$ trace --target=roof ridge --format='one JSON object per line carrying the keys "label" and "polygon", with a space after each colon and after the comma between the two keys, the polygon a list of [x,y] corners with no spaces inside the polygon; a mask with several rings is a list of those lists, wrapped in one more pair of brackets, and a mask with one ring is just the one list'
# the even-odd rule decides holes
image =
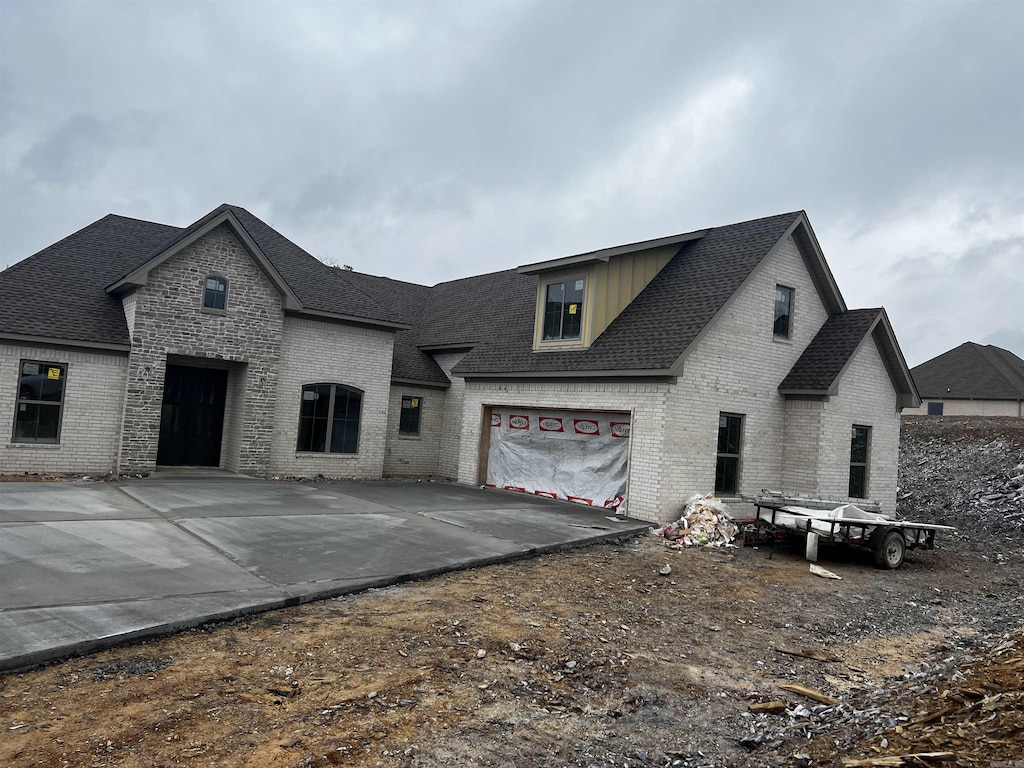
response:
{"label": "roof ridge", "polygon": [[1021,396],[1024,396],[1024,376],[1019,374],[1011,368],[1007,361],[1003,360],[1000,355],[995,354],[995,350],[1013,355],[1009,351],[992,345],[979,346],[979,350],[998,375],[1006,381],[1012,388],[1016,389]]}

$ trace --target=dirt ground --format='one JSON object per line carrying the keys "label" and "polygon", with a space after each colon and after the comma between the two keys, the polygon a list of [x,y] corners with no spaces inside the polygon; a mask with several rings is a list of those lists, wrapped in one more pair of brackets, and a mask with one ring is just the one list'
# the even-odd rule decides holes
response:
{"label": "dirt ground", "polygon": [[[0,678],[0,766],[239,766],[267,768],[298,766],[667,766],[841,765],[841,759],[951,750],[962,765],[992,765],[1021,758],[1024,735],[1024,559],[1019,548],[1001,546],[998,561],[982,542],[951,537],[933,551],[912,551],[900,571],[878,571],[867,552],[823,550],[820,563],[843,576],[840,582],[812,576],[799,550],[778,552],[769,560],[765,548],[670,551],[651,536],[465,572],[216,625]],[[831,708],[778,687],[796,683],[843,702]],[[1008,470],[1023,460],[1024,425],[1009,437]],[[790,714],[751,714],[750,704],[783,700]],[[950,433],[936,438],[964,447],[991,442],[987,432],[969,439]],[[782,652],[812,650],[829,662]]]}

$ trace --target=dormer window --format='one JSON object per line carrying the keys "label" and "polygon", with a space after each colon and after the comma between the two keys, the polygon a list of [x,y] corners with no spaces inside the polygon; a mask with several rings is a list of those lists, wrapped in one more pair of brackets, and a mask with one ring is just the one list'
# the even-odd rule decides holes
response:
{"label": "dormer window", "polygon": [[205,280],[203,307],[206,309],[218,310],[225,311],[226,307],[227,280],[217,275],[208,275]]}
{"label": "dormer window", "polygon": [[579,277],[561,281],[548,283],[545,289],[543,330],[542,340],[547,341],[578,340],[582,338],[583,320],[583,306],[586,278]]}

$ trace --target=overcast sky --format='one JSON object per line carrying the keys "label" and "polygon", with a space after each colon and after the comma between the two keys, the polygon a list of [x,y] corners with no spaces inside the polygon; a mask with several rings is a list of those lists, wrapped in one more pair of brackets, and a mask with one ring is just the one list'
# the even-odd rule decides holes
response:
{"label": "overcast sky", "polygon": [[12,264],[110,212],[184,227],[223,201],[244,206],[310,252],[358,270],[426,284],[549,258],[805,208],[850,307],[885,306],[911,366],[968,340],[1024,351],[1024,3],[742,2],[68,2],[0,0],[0,268]]}

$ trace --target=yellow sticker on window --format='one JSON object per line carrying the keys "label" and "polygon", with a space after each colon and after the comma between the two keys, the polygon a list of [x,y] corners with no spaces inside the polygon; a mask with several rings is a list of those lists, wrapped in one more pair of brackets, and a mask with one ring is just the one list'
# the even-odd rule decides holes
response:
{"label": "yellow sticker on window", "polygon": [[577,314],[577,309],[578,305],[576,304],[570,304],[569,307],[569,315],[573,315]]}
{"label": "yellow sticker on window", "polygon": [[48,379],[55,380],[60,380],[61,370],[62,369],[49,367],[47,373]]}
{"label": "yellow sticker on window", "polygon": [[414,408],[418,408],[419,406],[419,399],[417,398],[412,398],[410,402],[411,407]]}

